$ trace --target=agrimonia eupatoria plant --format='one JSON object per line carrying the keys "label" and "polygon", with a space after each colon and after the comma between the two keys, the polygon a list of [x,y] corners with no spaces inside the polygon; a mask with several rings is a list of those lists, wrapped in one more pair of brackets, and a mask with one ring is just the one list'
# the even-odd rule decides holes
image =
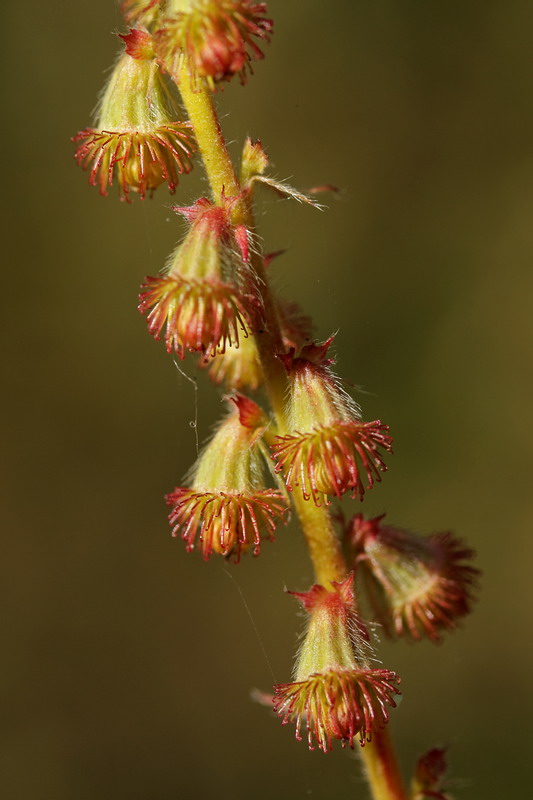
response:
{"label": "agrimonia eupatoria plant", "polygon": [[[271,288],[268,268],[272,257],[262,254],[254,217],[254,190],[261,183],[279,194],[316,206],[315,200],[268,176],[269,161],[260,141],[245,140],[238,172],[230,159],[212,97],[230,79],[246,85],[274,30],[265,3],[248,0],[123,0],[121,6],[129,31],[120,37],[124,46],[101,99],[97,124],[76,134],[76,159],[104,195],[116,184],[122,201],[149,195],[165,182],[173,193],[198,153],[206,172],[211,192],[188,207],[175,207],[189,228],[160,275],[147,278],[141,289],[139,308],[156,340],[163,336],[167,351],[182,359],[195,357],[228,396],[228,412],[201,453],[185,486],[178,486],[166,496],[173,535],[184,539],[187,551],[199,550],[204,559],[223,556],[238,561],[248,550],[256,556],[294,508],[307,543],[317,582],[306,592],[294,593],[309,618],[291,682],[275,685],[271,704],[283,723],[294,723],[298,740],[306,734],[310,748],[328,752],[336,741],[359,749],[374,800],[446,799],[442,784],[446,769],[443,750],[431,749],[417,762],[409,789],[405,788],[386,726],[400,694],[400,678],[389,669],[378,668],[370,633],[359,612],[361,594],[366,593],[374,617],[388,636],[437,641],[470,611],[478,572],[471,564],[474,553],[450,533],[420,536],[358,513],[341,525],[330,513],[331,500],[345,495],[361,500],[385,473],[393,445],[388,426],[377,420],[366,421],[333,370],[332,337],[323,343],[312,339],[312,325],[295,304],[284,301]],[[257,391],[269,402],[263,409],[258,403]]]}

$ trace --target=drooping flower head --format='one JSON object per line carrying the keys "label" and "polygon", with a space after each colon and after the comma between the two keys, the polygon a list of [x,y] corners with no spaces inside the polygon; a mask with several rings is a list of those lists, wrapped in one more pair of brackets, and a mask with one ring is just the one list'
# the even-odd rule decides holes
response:
{"label": "drooping flower head", "polygon": [[174,351],[182,358],[187,350],[201,352],[207,359],[226,351],[226,347],[239,347],[241,337],[246,338],[260,314],[260,305],[251,268],[245,264],[236,242],[228,206],[218,206],[201,197],[192,207],[173,209],[187,218],[190,224],[189,232],[171,257],[165,275],[156,278],[148,277],[141,291],[139,310],[147,315],[149,331],[157,340],[165,327],[165,340],[168,353]]}
{"label": "drooping flower head", "polygon": [[257,3],[250,0],[168,0],[160,28],[156,33],[157,54],[166,70],[177,77],[181,62],[185,60],[193,80],[204,79],[212,91],[223,81],[229,80],[237,74],[242,85],[246,82],[247,72],[252,72],[251,59],[262,59],[264,55],[257,42],[269,42],[272,31],[272,21],[265,16],[267,8],[265,3]]}
{"label": "drooping flower head", "polygon": [[388,720],[388,707],[396,707],[394,696],[399,694],[397,674],[387,670],[371,668],[369,647],[366,632],[355,611],[352,574],[342,582],[334,583],[331,591],[317,584],[307,593],[295,594],[310,616],[309,627],[298,656],[293,683],[275,685],[274,708],[284,723],[296,721],[296,738],[300,741],[302,724],[307,723],[309,749],[314,749],[315,742],[324,753],[331,749],[334,738],[353,748],[356,737],[362,745],[372,739],[372,733],[384,726]]}
{"label": "drooping flower head", "polygon": [[181,535],[190,551],[199,543],[204,559],[208,559],[213,552],[239,560],[241,553],[253,547],[254,556],[259,554],[262,538],[272,539],[274,530],[287,511],[286,499],[281,491],[267,488],[263,479],[264,452],[260,439],[268,423],[261,409],[250,400],[242,396],[237,396],[230,401],[232,409],[198,459],[189,487],[178,487],[165,498],[172,509],[169,518],[174,536]]}
{"label": "drooping flower head", "polygon": [[90,169],[89,183],[99,186],[101,195],[105,195],[116,177],[122,199],[129,200],[130,191],[138,193],[141,198],[165,182],[172,193],[178,184],[178,176],[191,170],[190,158],[195,149],[190,122],[179,121],[175,103],[161,76],[159,67],[153,59],[152,39],[146,31],[134,30],[123,38],[126,44],[126,51],[117,62],[101,101],[96,128],[87,128],[73,137],[73,141],[80,142],[75,154],[78,164]]}
{"label": "drooping flower head", "polygon": [[467,563],[476,555],[451,533],[439,533],[424,537],[383,523],[383,516],[366,520],[362,514],[356,514],[347,527],[346,536],[348,547],[363,579],[375,616],[389,636],[403,636],[416,640],[426,637],[436,642],[440,640],[443,631],[453,629],[461,618],[470,612],[474,596],[474,590],[479,571]]}
{"label": "drooping flower head", "polygon": [[383,451],[392,452],[392,440],[388,433],[388,427],[379,421],[367,422],[361,421],[360,410],[339,384],[329,367],[334,362],[327,354],[332,338],[323,343],[309,345],[303,348],[299,357],[295,357],[294,350],[281,357],[287,369],[290,385],[290,394],[288,410],[289,434],[277,437],[272,449],[277,471],[283,471],[288,490],[299,488],[306,500],[311,498],[318,506],[326,495],[340,496],[351,490],[354,497],[363,498],[365,490],[381,479],[381,473],[387,469],[382,456]]}

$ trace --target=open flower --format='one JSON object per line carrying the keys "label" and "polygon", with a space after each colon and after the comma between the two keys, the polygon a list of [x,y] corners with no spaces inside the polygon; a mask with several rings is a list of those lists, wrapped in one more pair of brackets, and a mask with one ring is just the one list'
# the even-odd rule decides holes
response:
{"label": "open flower", "polygon": [[189,219],[191,227],[183,242],[177,247],[169,262],[166,276],[147,278],[140,296],[139,310],[147,316],[149,332],[158,340],[164,328],[167,352],[175,351],[182,359],[187,350],[201,352],[209,358],[226,351],[227,346],[238,348],[242,337],[247,338],[259,307],[252,270],[240,259],[228,210],[202,198],[192,207],[174,209]]}
{"label": "open flower", "polygon": [[355,496],[363,498],[365,490],[381,479],[381,473],[387,469],[382,456],[383,451],[392,452],[392,440],[388,433],[388,427],[379,421],[367,422],[361,421],[359,409],[339,384],[329,367],[332,361],[327,357],[331,339],[322,344],[303,347],[300,358],[295,358],[293,349],[282,358],[288,371],[290,383],[289,418],[289,434],[277,437],[272,449],[277,471],[283,471],[288,490],[299,488],[306,500],[311,499],[319,506],[325,495],[341,496],[350,489]]}
{"label": "open flower", "polygon": [[190,487],[178,487],[165,498],[172,509],[169,516],[174,536],[181,535],[190,552],[198,541],[204,558],[208,559],[213,552],[239,560],[241,553],[252,547],[254,555],[259,554],[262,538],[272,539],[274,530],[287,511],[286,500],[281,491],[267,488],[263,481],[263,455],[260,440],[267,422],[258,406],[246,397],[238,396],[232,399],[233,408],[228,418],[222,423],[211,441],[200,456],[194,471]]}
{"label": "open flower", "polygon": [[144,31],[133,31],[124,38],[127,48],[114,69],[102,99],[96,127],[83,129],[72,140],[80,143],[74,155],[78,164],[89,170],[89,183],[99,186],[101,195],[105,195],[116,177],[122,199],[129,200],[130,191],[137,192],[141,198],[165,182],[172,193],[178,184],[178,176],[191,170],[190,158],[195,149],[190,123],[178,120],[176,107],[160,73],[159,67],[152,59],[151,37]]}
{"label": "open flower", "polygon": [[470,612],[474,596],[474,590],[479,571],[467,563],[476,555],[451,533],[438,533],[424,537],[383,523],[383,516],[366,520],[362,514],[356,514],[347,527],[346,536],[348,547],[363,579],[375,616],[389,636],[403,636],[416,640],[427,637],[436,642],[440,640],[442,631],[454,629],[458,620]]}
{"label": "open flower", "polygon": [[182,58],[186,62],[193,78],[204,78],[212,91],[219,82],[230,80],[237,73],[242,84],[246,82],[247,71],[252,71],[250,63],[252,59],[262,59],[264,55],[256,40],[268,42],[272,31],[272,21],[266,17],[266,4],[242,0],[169,0],[161,26],[156,33],[157,54],[164,66],[173,76],[177,76]]}
{"label": "open flower", "polygon": [[315,743],[325,753],[332,748],[332,741],[336,739],[352,747],[357,737],[362,745],[372,739],[372,733],[384,726],[388,720],[388,707],[396,707],[394,696],[399,694],[397,674],[388,670],[371,668],[369,647],[365,630],[355,612],[353,589],[353,576],[349,575],[342,583],[334,583],[331,591],[317,584],[307,593],[296,595],[310,616],[309,627],[298,656],[293,683],[275,685],[274,708],[284,723],[296,721],[296,739],[301,740],[302,724],[307,724],[309,749],[314,749]]}

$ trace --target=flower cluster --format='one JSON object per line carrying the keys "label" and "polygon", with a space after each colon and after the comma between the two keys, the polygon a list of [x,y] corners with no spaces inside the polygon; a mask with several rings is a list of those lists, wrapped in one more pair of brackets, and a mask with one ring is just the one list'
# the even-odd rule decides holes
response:
{"label": "flower cluster", "polygon": [[[335,740],[351,747],[379,739],[371,753],[378,782],[383,778],[387,747],[378,737],[398,699],[400,679],[395,672],[377,667],[368,631],[360,617],[353,581],[363,584],[375,619],[388,635],[437,641],[470,611],[479,572],[470,563],[474,553],[450,532],[422,537],[356,513],[345,527],[342,546],[324,507],[348,494],[361,501],[386,470],[393,443],[387,426],[379,420],[367,421],[332,369],[331,338],[321,343],[312,340],[312,324],[295,303],[284,302],[269,286],[269,263],[283,251],[264,256],[254,224],[253,205],[256,186],[265,186],[279,196],[320,207],[311,195],[329,187],[316,187],[305,194],[269,173],[269,160],[260,140],[245,139],[239,175],[229,158],[209,94],[236,76],[244,85],[255,60],[262,59],[273,28],[265,3],[252,0],[122,0],[120,6],[130,29],[101,99],[96,125],[77,133],[75,158],[104,196],[115,182],[124,201],[134,193],[143,198],[165,182],[173,193],[182,174],[189,172],[197,145],[201,150],[213,195],[172,209],[186,219],[187,231],[160,275],[145,278],[138,304],[153,338],[164,339],[167,352],[184,359],[191,351],[213,380],[230,390],[229,409],[183,482],[166,496],[172,535],[184,539],[187,552],[198,549],[206,561],[215,553],[238,562],[244,552],[256,554],[288,516],[289,492],[293,492],[320,581],[305,593],[293,593],[309,616],[291,682],[276,684],[271,701],[283,724],[294,723],[299,741],[306,726],[309,749],[331,750]],[[442,784],[446,767],[443,750],[433,749],[420,758],[411,785],[411,800],[446,800]],[[239,392],[265,390],[277,417],[271,420],[254,401]],[[192,121],[181,119],[177,100],[180,94]]]}

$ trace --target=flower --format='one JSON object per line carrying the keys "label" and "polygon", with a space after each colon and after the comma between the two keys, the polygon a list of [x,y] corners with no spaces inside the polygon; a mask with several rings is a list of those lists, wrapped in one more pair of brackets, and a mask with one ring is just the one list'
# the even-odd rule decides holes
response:
{"label": "flower", "polygon": [[307,723],[309,749],[314,749],[314,742],[324,753],[331,749],[334,738],[352,747],[357,736],[362,745],[371,740],[373,732],[383,727],[388,721],[388,707],[396,707],[394,696],[400,694],[397,686],[399,679],[395,673],[388,670],[371,668],[367,633],[356,614],[353,591],[353,575],[349,575],[343,582],[332,582],[332,591],[316,584],[309,592],[296,595],[310,616],[309,627],[298,656],[293,682],[274,686],[274,708],[284,724],[296,721],[296,739],[301,740],[302,723]]}
{"label": "flower", "polygon": [[346,539],[354,561],[360,571],[375,615],[389,636],[403,636],[416,640],[427,637],[435,642],[439,642],[443,630],[452,630],[460,619],[470,612],[474,596],[473,590],[479,573],[477,569],[463,562],[471,560],[476,554],[451,533],[438,533],[423,537],[402,529],[382,524],[383,516],[365,520],[362,514],[356,514],[347,526]]}
{"label": "flower", "polygon": [[130,191],[137,192],[141,198],[166,181],[171,194],[178,184],[178,175],[191,171],[190,158],[195,149],[191,133],[191,123],[178,120],[174,102],[162,79],[158,65],[151,58],[151,37],[147,32],[132,31],[124,38],[126,50],[115,67],[101,101],[98,123],[95,128],[86,128],[73,137],[73,141],[80,143],[75,154],[76,162],[85,169],[90,168],[89,183],[100,187],[100,193],[105,196],[115,177],[119,186],[121,198],[129,201]]}
{"label": "flower", "polygon": [[447,771],[447,765],[445,755],[446,751],[442,748],[433,748],[425,753],[419,758],[411,787],[413,800],[425,800],[431,798],[435,800],[447,800],[446,796],[441,791],[443,780]]}
{"label": "flower", "polygon": [[239,347],[241,335],[246,339],[259,311],[260,304],[251,269],[242,262],[235,239],[228,208],[214,205],[205,198],[201,198],[193,207],[173,209],[186,217],[190,223],[190,230],[182,243],[177,247],[169,262],[166,275],[157,278],[148,277],[141,290],[139,310],[147,316],[149,331],[157,340],[166,325],[165,338],[167,352],[174,351],[183,359],[186,351],[199,351],[209,358],[226,351],[227,347]]}
{"label": "flower", "polygon": [[265,57],[256,40],[269,42],[272,29],[272,21],[265,16],[267,9],[265,3],[256,3],[249,0],[192,0],[186,4],[181,0],[170,0],[161,27],[156,33],[156,47],[158,56],[165,68],[176,78],[181,61],[185,59],[193,79],[197,77],[204,79],[212,91],[220,82],[229,80],[238,73],[241,84],[246,83],[247,71],[252,72],[250,60]]}
{"label": "flower", "polygon": [[147,27],[153,23],[159,12],[161,3],[160,0],[122,0],[121,5],[121,10],[128,24],[133,25],[143,25]]}
{"label": "flower", "polygon": [[228,387],[234,390],[241,390],[256,391],[260,386],[262,379],[262,371],[256,344],[253,336],[248,330],[240,343],[238,347],[231,347],[218,354],[213,358],[201,358],[200,367],[209,366],[209,377],[217,384],[225,383]]}
{"label": "flower", "polygon": [[281,491],[265,488],[262,475],[263,448],[260,439],[268,423],[259,407],[249,399],[239,395],[231,399],[233,408],[201,455],[194,470],[190,487],[178,487],[165,497],[168,505],[172,507],[169,517],[173,536],[180,534],[186,543],[187,551],[193,550],[198,539],[204,559],[208,560],[213,552],[239,560],[242,553],[252,547],[254,555],[259,555],[261,538],[272,539],[274,530],[287,511],[286,499]]}
{"label": "flower", "polygon": [[382,456],[382,451],[392,452],[392,440],[388,433],[389,428],[380,421],[362,422],[358,407],[341,387],[329,367],[333,361],[327,357],[332,338],[325,342],[304,347],[299,358],[295,358],[293,350],[281,357],[288,371],[290,383],[289,420],[289,433],[277,437],[272,449],[277,471],[283,471],[287,488],[291,491],[295,488],[300,488],[305,499],[320,505],[325,495],[341,496],[349,490],[362,499],[366,489],[371,488],[375,481],[381,481],[381,473],[387,469]]}
{"label": "flower", "polygon": [[[225,383],[227,387],[233,390],[241,390],[256,391],[262,383],[262,370],[255,337],[251,331],[245,331],[248,335],[241,340],[238,347],[230,347],[223,353],[218,354],[213,358],[201,358],[200,367],[209,366],[209,377],[217,384]],[[290,303],[275,297],[280,323],[283,344],[287,347],[304,344],[311,337],[311,321],[304,315],[296,303]]]}

